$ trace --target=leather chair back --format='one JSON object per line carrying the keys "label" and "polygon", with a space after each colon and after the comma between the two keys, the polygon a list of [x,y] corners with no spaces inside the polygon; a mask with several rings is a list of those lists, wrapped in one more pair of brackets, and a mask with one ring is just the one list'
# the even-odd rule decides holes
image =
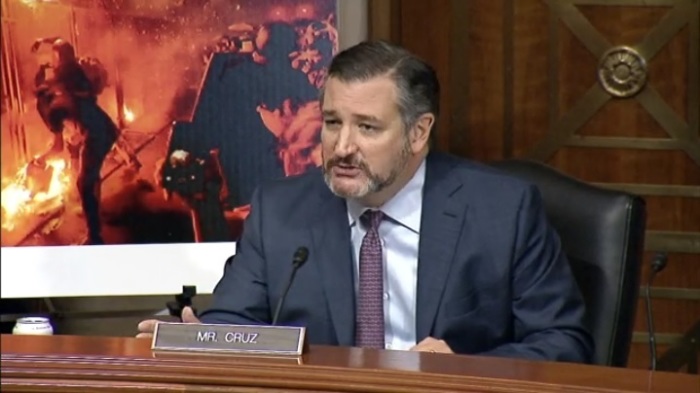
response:
{"label": "leather chair back", "polygon": [[497,168],[536,185],[540,189],[548,218],[558,232],[587,306],[587,324],[595,341],[593,364],[622,367],[626,366],[633,333],[638,297],[646,221],[646,206],[642,198],[623,192],[605,189],[580,181],[542,163],[520,159],[511,159],[492,164]]}

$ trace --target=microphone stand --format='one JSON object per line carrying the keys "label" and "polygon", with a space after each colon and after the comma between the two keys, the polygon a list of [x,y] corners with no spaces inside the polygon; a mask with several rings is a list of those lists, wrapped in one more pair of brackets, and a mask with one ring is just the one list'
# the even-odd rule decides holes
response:
{"label": "microphone stand", "polygon": [[650,273],[645,291],[645,299],[647,315],[647,323],[649,338],[650,360],[650,369],[655,372],[657,365],[657,356],[655,332],[652,309],[652,303],[650,289],[655,275],[665,268],[667,261],[667,255],[662,253],[656,255],[652,261]]}
{"label": "microphone stand", "polygon": [[308,257],[309,252],[306,247],[301,247],[297,249],[294,255],[292,265],[292,270],[282,295],[278,302],[272,321],[272,326],[276,325],[281,311],[284,303],[295,277],[297,271],[306,261]]}

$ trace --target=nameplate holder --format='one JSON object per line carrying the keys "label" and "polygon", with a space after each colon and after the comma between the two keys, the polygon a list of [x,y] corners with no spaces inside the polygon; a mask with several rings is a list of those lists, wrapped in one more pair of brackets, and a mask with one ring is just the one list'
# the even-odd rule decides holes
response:
{"label": "nameplate holder", "polygon": [[301,356],[305,348],[305,327],[249,325],[196,324],[177,322],[159,322],[156,326],[153,337],[151,349],[156,352],[181,353],[191,353],[221,355],[229,354],[234,355],[279,356]]}

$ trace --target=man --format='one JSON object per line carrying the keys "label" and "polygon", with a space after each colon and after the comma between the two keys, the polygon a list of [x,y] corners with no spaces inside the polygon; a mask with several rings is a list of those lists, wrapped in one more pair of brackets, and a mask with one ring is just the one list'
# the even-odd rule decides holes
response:
{"label": "man", "polygon": [[[41,44],[47,42],[52,44],[53,64],[41,66],[35,78],[37,101],[37,110],[54,137],[47,152],[35,158],[34,163],[44,167],[47,160],[60,154],[64,149],[64,122],[69,120],[74,122],[82,135],[84,142],[79,153],[79,166],[77,186],[87,223],[88,231],[87,244],[104,244],[101,234],[100,207],[100,172],[105,159],[117,139],[119,132],[118,127],[97,103],[97,91],[79,63],[72,45],[59,38],[38,39],[31,48],[34,53]],[[46,75],[50,68],[54,75]]]}
{"label": "man", "polygon": [[[583,326],[584,305],[554,230],[547,224],[538,191],[531,185],[468,161],[429,151],[429,140],[438,112],[439,85],[435,73],[427,64],[400,48],[381,42],[366,42],[341,52],[332,62],[321,100],[324,122],[321,136],[323,169],[263,185],[253,198],[250,214],[234,258],[226,264],[224,275],[214,291],[213,306],[197,319],[188,308],[182,318],[187,322],[238,324],[269,324],[290,272],[292,255],[299,246],[309,247],[308,261],[299,269],[280,316],[279,324],[306,325],[309,343],[500,356],[559,361],[588,362],[592,353],[592,339]],[[153,331],[153,320],[138,325],[144,337]]]}

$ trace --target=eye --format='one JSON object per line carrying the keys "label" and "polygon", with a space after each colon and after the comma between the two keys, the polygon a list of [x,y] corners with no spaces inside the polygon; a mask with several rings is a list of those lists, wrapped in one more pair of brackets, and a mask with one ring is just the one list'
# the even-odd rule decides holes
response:
{"label": "eye", "polygon": [[338,128],[340,125],[341,124],[339,120],[335,119],[325,119],[324,122],[325,127],[331,129]]}
{"label": "eye", "polygon": [[364,132],[373,132],[377,130],[378,129],[374,126],[369,124],[364,123],[360,123],[362,124],[359,124],[359,128]]}

